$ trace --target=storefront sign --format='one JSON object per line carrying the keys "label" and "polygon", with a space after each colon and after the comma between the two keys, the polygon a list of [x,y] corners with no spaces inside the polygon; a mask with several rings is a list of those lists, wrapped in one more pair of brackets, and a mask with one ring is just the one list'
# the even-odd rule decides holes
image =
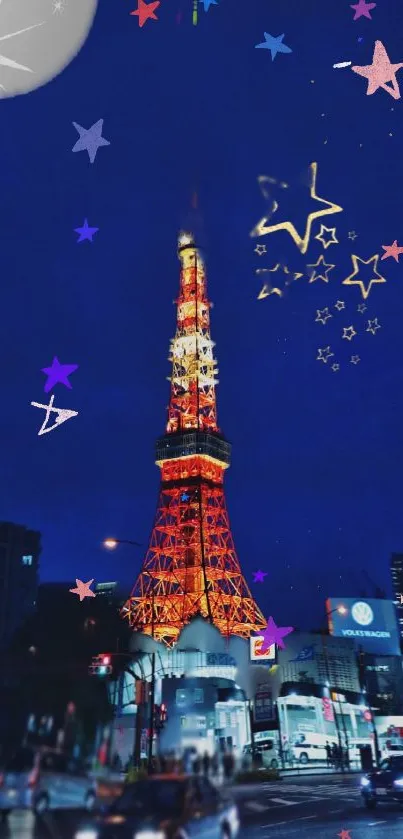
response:
{"label": "storefront sign", "polygon": [[207,666],[229,666],[236,667],[237,665],[236,659],[227,654],[221,653],[206,653],[206,662]]}
{"label": "storefront sign", "polygon": [[[393,601],[378,599],[361,599],[345,598],[341,599],[331,598],[326,601],[330,634],[339,637],[352,638],[356,641],[357,645],[362,647],[365,652],[391,656],[400,655],[399,635],[395,607]],[[338,611],[340,606],[344,606],[346,611],[342,613]]]}
{"label": "storefront sign", "polygon": [[323,697],[322,700],[323,715],[325,721],[334,722],[334,712],[332,703],[329,698]]}
{"label": "storefront sign", "polygon": [[255,636],[250,638],[250,660],[255,663],[265,662],[270,661],[275,661],[276,657],[276,651],[275,644],[271,645],[267,650],[262,651],[262,645],[264,641],[264,636],[262,635],[260,636]]}
{"label": "storefront sign", "polygon": [[181,716],[181,727],[186,729],[197,730],[202,729],[206,729],[207,725],[206,716],[194,716],[191,715],[187,716]]}

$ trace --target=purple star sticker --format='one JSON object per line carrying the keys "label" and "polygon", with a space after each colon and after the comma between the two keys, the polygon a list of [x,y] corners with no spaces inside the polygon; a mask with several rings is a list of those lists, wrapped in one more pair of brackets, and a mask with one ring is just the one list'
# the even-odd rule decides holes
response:
{"label": "purple star sticker", "polygon": [[262,648],[262,652],[267,651],[273,644],[277,644],[281,649],[285,649],[285,645],[283,642],[283,638],[292,632],[294,628],[292,627],[278,627],[270,615],[268,623],[263,635]]}
{"label": "purple star sticker", "polygon": [[264,582],[264,577],[267,576],[267,572],[263,572],[260,570],[256,571],[258,572],[253,572],[254,578],[253,582],[255,583],[258,582]]}
{"label": "purple star sticker", "polygon": [[76,241],[79,243],[85,240],[93,241],[93,237],[97,231],[98,232],[99,228],[93,228],[89,227],[87,218],[85,219],[83,227],[75,229],[75,233],[79,233],[80,238]]}
{"label": "purple star sticker", "polygon": [[73,389],[67,377],[78,369],[78,365],[70,364],[64,365],[60,364],[57,357],[54,357],[51,367],[46,368],[42,368],[41,372],[44,372],[48,378],[45,384],[44,391],[47,393],[59,382],[65,385],[68,389]]}

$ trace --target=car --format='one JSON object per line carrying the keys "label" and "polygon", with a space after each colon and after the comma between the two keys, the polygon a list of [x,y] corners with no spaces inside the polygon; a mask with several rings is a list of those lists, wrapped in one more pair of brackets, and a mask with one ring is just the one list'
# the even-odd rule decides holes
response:
{"label": "car", "polygon": [[256,741],[254,747],[249,743],[244,746],[242,752],[243,758],[252,762],[252,757],[253,751],[261,756],[262,765],[271,768],[278,768],[280,763],[279,755],[272,740]]}
{"label": "car", "polygon": [[393,744],[385,745],[381,750],[382,758],[388,758],[394,756],[403,756],[403,744],[401,743],[399,744]]}
{"label": "car", "polygon": [[13,809],[30,809],[39,815],[49,809],[70,808],[85,808],[90,811],[94,808],[96,801],[96,783],[88,777],[85,771],[76,760],[55,749],[43,748],[20,747],[6,760],[3,768],[0,772],[0,816],[3,821]]}
{"label": "car", "polygon": [[380,801],[395,801],[403,803],[403,756],[394,756],[389,758],[382,760],[378,769],[372,771],[361,778],[361,792],[365,806],[369,809],[374,809]]}
{"label": "car", "polygon": [[118,831],[119,839],[236,839],[240,826],[237,806],[232,799],[217,789],[207,778],[184,775],[155,775],[126,785],[121,796],[94,819],[91,824],[82,824],[75,834],[75,839],[115,839]]}

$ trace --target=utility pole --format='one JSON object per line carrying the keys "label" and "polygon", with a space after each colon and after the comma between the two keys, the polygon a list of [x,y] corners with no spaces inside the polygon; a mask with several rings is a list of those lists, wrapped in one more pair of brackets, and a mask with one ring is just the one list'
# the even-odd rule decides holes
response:
{"label": "utility pole", "polygon": [[149,727],[148,753],[147,766],[148,775],[152,774],[153,738],[154,740],[154,712],[155,690],[155,651],[151,655],[152,668],[151,679],[150,702]]}
{"label": "utility pole", "polygon": [[331,696],[330,683],[330,671],[329,664],[327,647],[325,639],[326,635],[326,630],[322,630],[321,633],[322,646],[323,650],[325,664],[326,674],[328,685],[330,700],[334,718],[339,744],[341,759],[341,767],[343,774],[345,770],[343,756],[341,736],[337,715],[337,712],[333,700]]}

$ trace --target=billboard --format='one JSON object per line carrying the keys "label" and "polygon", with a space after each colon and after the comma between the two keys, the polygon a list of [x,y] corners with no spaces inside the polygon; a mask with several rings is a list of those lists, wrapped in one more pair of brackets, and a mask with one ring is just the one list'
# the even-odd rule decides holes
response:
{"label": "billboard", "polygon": [[262,649],[262,645],[264,641],[264,636],[262,635],[250,637],[250,659],[254,664],[272,662],[276,660],[276,651],[275,644],[271,645],[268,649],[263,652]]}
{"label": "billboard", "polygon": [[[347,598],[337,598],[331,597],[326,602],[329,627],[329,631],[333,636],[353,639],[356,643],[357,649],[360,645],[365,652],[381,655],[400,655],[399,636],[395,608],[393,601],[379,599]],[[339,607],[345,607],[345,613],[341,614],[337,611]]]}

